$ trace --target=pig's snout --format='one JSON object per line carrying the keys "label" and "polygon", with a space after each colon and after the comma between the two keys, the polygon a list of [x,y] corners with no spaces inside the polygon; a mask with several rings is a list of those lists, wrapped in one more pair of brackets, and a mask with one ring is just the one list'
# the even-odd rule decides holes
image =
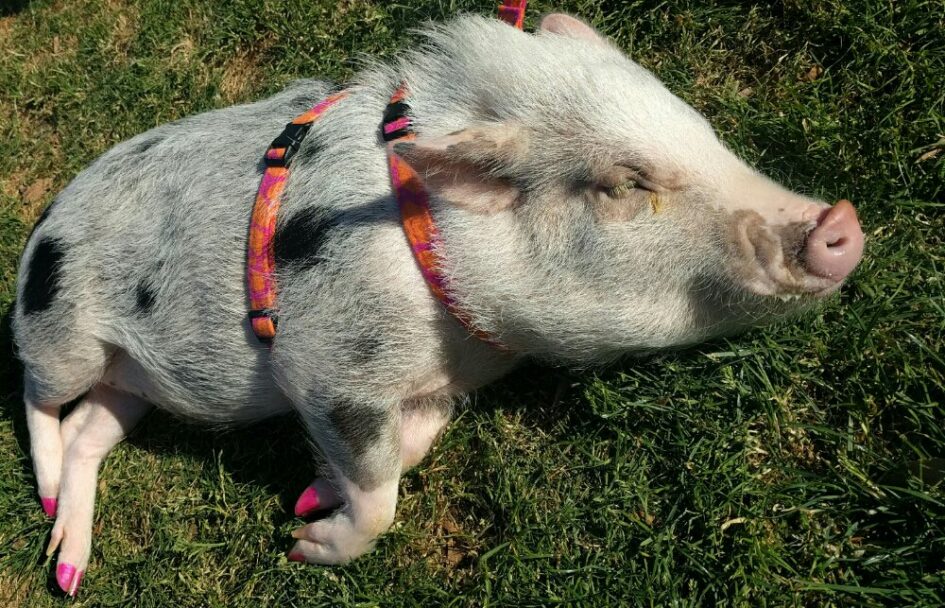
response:
{"label": "pig's snout", "polygon": [[805,265],[810,273],[823,278],[839,282],[849,275],[859,262],[863,254],[864,237],[853,205],[847,200],[842,200],[821,214],[814,229],[809,233],[802,255]]}

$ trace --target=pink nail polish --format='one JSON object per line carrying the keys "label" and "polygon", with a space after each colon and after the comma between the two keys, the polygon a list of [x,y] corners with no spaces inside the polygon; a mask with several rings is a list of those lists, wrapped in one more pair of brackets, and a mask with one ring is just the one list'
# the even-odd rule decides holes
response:
{"label": "pink nail polish", "polygon": [[308,486],[298,499],[295,505],[294,510],[296,516],[303,517],[318,509],[320,501],[317,492],[313,486]]}
{"label": "pink nail polish", "polygon": [[42,508],[45,514],[49,517],[55,517],[57,510],[57,499],[54,497],[41,497]]}
{"label": "pink nail polish", "polygon": [[70,597],[75,597],[81,582],[84,575],[84,571],[79,571],[74,578],[72,584],[69,594]]}
{"label": "pink nail polish", "polygon": [[290,551],[287,557],[288,561],[299,562],[305,562],[304,556],[301,552],[297,551]]}
{"label": "pink nail polish", "polygon": [[73,581],[76,577],[76,571],[75,567],[67,563],[60,563],[57,565],[56,576],[57,582],[61,590],[71,595],[74,594],[72,587],[73,585]]}

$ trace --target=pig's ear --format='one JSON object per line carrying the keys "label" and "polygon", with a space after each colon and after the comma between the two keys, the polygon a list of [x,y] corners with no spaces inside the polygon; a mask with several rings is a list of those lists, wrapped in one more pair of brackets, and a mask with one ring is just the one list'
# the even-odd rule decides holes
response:
{"label": "pig's ear", "polygon": [[513,206],[521,194],[513,179],[516,166],[527,150],[527,140],[521,129],[503,125],[471,128],[440,137],[421,137],[413,141],[393,144],[393,151],[409,163],[420,176],[428,190],[446,201],[478,213],[494,213]]}
{"label": "pig's ear", "polygon": [[594,28],[582,21],[574,17],[560,13],[546,15],[541,21],[540,26],[540,31],[569,37],[605,45],[607,44],[606,39],[597,32]]}

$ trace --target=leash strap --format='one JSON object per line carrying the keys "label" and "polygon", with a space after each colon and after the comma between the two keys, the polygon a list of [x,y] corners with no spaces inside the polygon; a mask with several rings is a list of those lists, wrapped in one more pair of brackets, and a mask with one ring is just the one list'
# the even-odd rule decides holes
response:
{"label": "leash strap", "polygon": [[275,335],[278,319],[276,308],[275,264],[273,247],[277,216],[291,161],[311,127],[327,110],[348,95],[343,91],[327,97],[288,124],[279,136],[272,142],[264,156],[266,167],[255,201],[250,226],[247,260],[247,280],[250,304],[249,316],[254,333],[261,342],[270,345]]}
{"label": "leash strap", "polygon": [[499,6],[498,13],[499,19],[521,30],[523,29],[524,19],[527,2],[527,0],[506,0]]}

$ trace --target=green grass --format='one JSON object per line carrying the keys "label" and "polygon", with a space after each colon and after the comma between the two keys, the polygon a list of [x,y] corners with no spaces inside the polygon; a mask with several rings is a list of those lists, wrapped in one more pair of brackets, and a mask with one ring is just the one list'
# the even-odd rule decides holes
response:
{"label": "green grass", "polygon": [[[945,7],[940,0],[785,0],[752,6],[735,1],[532,1],[530,27],[540,13],[558,7],[591,20],[710,118],[730,145],[759,167],[795,188],[830,199],[847,197],[856,202],[869,238],[865,261],[838,298],[798,322],[589,374],[530,367],[478,394],[423,465],[404,478],[397,522],[375,553],[343,568],[305,567],[285,561],[293,500],[312,475],[301,431],[290,419],[216,435],[156,413],[109,457],[101,473],[92,560],[77,606],[547,605],[554,604],[686,606],[942,606],[945,602],[945,115]],[[321,75],[341,81],[352,74],[359,54],[388,55],[410,43],[412,26],[464,10],[490,14],[493,1],[418,2],[213,0],[8,0],[0,6],[0,312],[7,313],[13,300],[16,260],[32,222],[56,191],[97,155],[124,138],[180,116],[268,95],[295,77]],[[43,551],[50,528],[35,498],[16,362],[5,325],[0,360],[0,606],[61,606]]]}

